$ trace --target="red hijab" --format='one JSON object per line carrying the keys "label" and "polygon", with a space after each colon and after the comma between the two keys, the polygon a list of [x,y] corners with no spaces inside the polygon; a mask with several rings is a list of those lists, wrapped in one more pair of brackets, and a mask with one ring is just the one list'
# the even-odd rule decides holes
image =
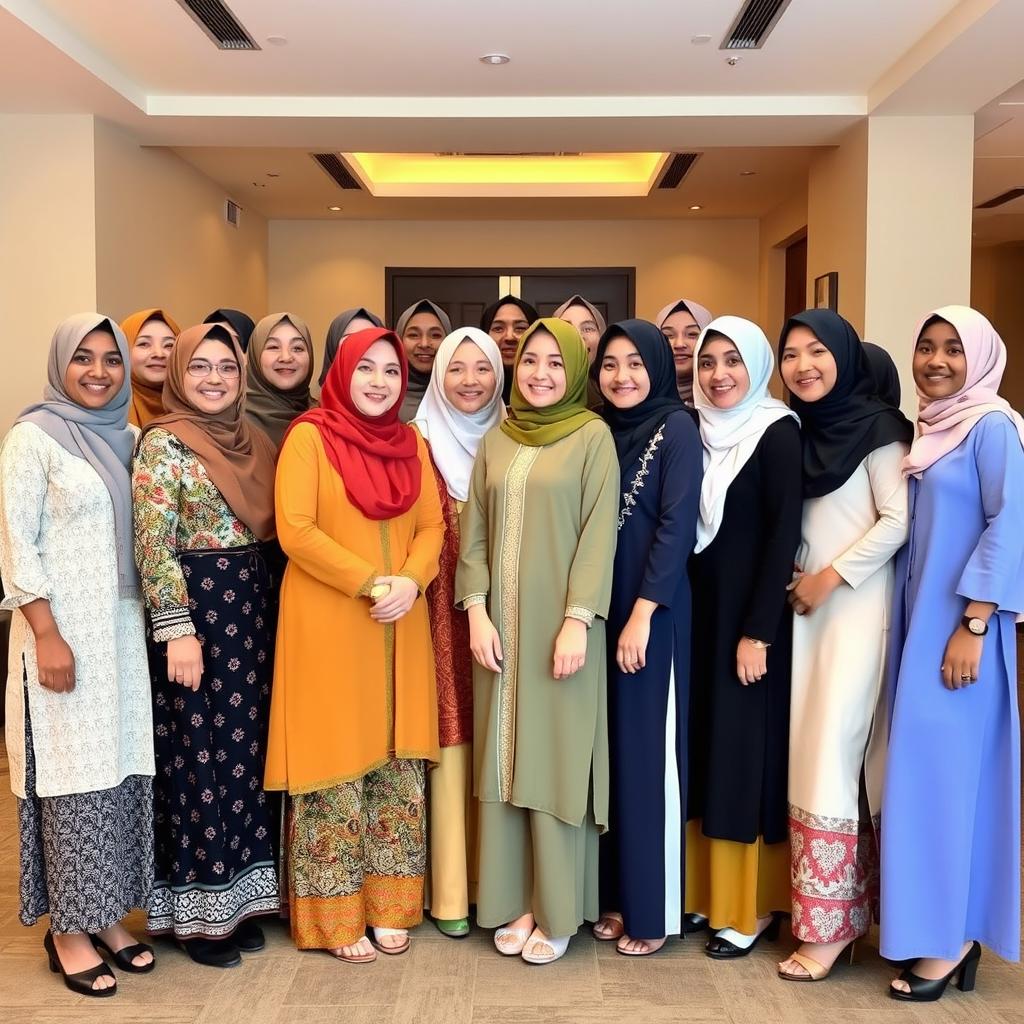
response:
{"label": "red hijab", "polygon": [[[421,472],[416,431],[399,421],[399,412],[408,382],[408,364],[402,343],[394,332],[385,328],[368,328],[349,335],[339,350],[322,388],[319,408],[311,409],[293,421],[291,429],[303,422],[313,423],[320,433],[327,457],[343,480],[348,498],[359,511],[371,520],[388,520],[409,511],[420,495]],[[379,340],[386,340],[392,345],[401,368],[401,391],[395,404],[381,416],[369,417],[359,411],[351,397],[351,382],[357,365],[371,346]]]}

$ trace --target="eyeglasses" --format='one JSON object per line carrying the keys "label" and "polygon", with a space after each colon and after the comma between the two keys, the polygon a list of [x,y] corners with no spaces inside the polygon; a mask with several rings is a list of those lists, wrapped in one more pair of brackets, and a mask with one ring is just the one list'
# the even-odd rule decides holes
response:
{"label": "eyeglasses", "polygon": [[200,379],[208,377],[215,368],[219,376],[226,380],[235,379],[240,375],[240,368],[238,363],[233,361],[225,361],[215,364],[203,359],[193,359],[188,364],[186,370],[189,376]]}

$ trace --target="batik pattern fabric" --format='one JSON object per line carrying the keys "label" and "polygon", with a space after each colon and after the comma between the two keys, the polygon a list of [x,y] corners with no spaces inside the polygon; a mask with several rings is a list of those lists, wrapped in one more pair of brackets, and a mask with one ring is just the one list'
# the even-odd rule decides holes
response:
{"label": "batik pattern fabric", "polygon": [[869,820],[830,818],[801,811],[790,806],[790,839],[792,898],[792,927],[794,935],[802,942],[825,943],[858,938],[867,932],[873,919],[877,921],[879,874],[878,841],[879,817]]}
{"label": "batik pattern fabric", "polygon": [[188,589],[188,609],[203,648],[204,672],[197,691],[167,681],[165,645],[150,639],[157,771],[154,789],[157,875],[150,907],[148,929],[154,933],[173,932],[178,938],[229,936],[246,917],[278,911],[279,897],[272,842],[273,817],[262,785],[273,654],[271,623],[271,579],[260,546],[180,553],[180,569]]}
{"label": "batik pattern fabric", "polygon": [[448,494],[447,487],[435,465],[434,474],[439,494],[445,529],[445,540],[440,554],[439,571],[426,593],[434,655],[438,695],[438,725],[440,746],[444,748],[470,742],[472,738],[472,690],[473,670],[469,639],[468,615],[465,610],[455,607],[455,576],[459,554],[460,537],[458,513],[460,504]]}
{"label": "batik pattern fabric", "polygon": [[30,927],[46,914],[54,933],[98,932],[122,920],[131,910],[145,908],[153,879],[152,778],[133,774],[111,789],[51,797],[36,796],[35,761],[27,700],[24,739],[26,797],[17,801],[20,845],[20,921]]}
{"label": "batik pattern fabric", "polygon": [[298,949],[331,949],[355,943],[366,931],[366,925],[391,928],[411,928],[422,921],[426,851],[425,801],[425,764],[422,760],[392,759],[359,779],[292,798],[288,824],[288,882],[292,935]]}
{"label": "batik pattern fabric", "polygon": [[194,622],[190,613],[188,587],[177,558],[179,551],[236,548],[256,543],[256,537],[234,514],[194,453],[174,433],[155,427],[144,435],[136,455],[133,476],[136,561],[142,577],[144,593],[156,641],[165,641],[200,631],[201,624]]}

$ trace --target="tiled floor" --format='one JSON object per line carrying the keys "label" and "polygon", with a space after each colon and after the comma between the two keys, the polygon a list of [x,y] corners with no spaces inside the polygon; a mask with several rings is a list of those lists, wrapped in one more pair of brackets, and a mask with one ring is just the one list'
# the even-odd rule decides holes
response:
{"label": "tiled floor", "polygon": [[267,950],[247,957],[242,967],[225,971],[198,967],[169,944],[157,944],[158,967],[150,976],[120,976],[117,996],[101,1001],[73,995],[48,971],[41,945],[44,925],[27,930],[17,922],[18,856],[14,801],[9,792],[6,757],[0,743],[0,1023],[65,1024],[82,1021],[143,1024],[319,1024],[555,1024],[682,1021],[727,1022],[734,1024],[871,1024],[939,1022],[943,1024],[1024,1024],[1024,966],[1008,964],[985,951],[974,994],[964,995],[951,988],[939,1004],[910,1006],[889,1001],[885,988],[894,971],[879,959],[874,936],[858,948],[858,964],[841,967],[822,984],[787,984],[775,978],[775,965],[792,947],[791,941],[766,944],[745,960],[719,964],[702,955],[702,939],[673,940],[656,956],[633,960],[617,955],[612,944],[595,942],[584,928],[562,961],[547,967],[530,967],[518,959],[506,960],[495,952],[488,933],[476,931],[465,941],[446,940],[428,922],[415,932],[411,952],[364,966],[343,965],[318,952],[296,952],[280,924],[269,925]]}

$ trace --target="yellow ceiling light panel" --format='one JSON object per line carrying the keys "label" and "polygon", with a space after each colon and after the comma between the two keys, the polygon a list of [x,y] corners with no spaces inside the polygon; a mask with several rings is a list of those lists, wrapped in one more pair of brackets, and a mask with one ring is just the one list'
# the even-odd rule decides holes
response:
{"label": "yellow ceiling light panel", "polygon": [[645,196],[653,186],[669,155],[663,152],[647,153],[478,154],[434,153],[342,153],[342,157],[372,195],[383,197],[510,197]]}

